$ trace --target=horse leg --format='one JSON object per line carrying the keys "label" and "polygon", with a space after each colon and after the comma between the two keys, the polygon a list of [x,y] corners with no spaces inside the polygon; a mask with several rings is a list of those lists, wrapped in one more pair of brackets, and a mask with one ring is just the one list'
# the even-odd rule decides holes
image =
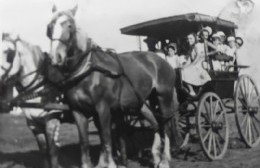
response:
{"label": "horse leg", "polygon": [[102,147],[104,151],[104,153],[101,153],[98,165],[99,166],[105,163],[107,165],[104,167],[109,168],[115,168],[117,167],[114,161],[112,154],[112,147],[111,124],[111,114],[109,106],[105,103],[101,103],[97,106],[96,110],[98,114],[100,129],[100,138],[102,143]]}
{"label": "horse leg", "polygon": [[149,110],[141,110],[141,113],[146,120],[151,124],[152,128],[156,131],[158,130],[158,123],[155,117],[154,118],[154,114]]}
{"label": "horse leg", "polygon": [[48,148],[49,156],[49,161],[51,166],[49,167],[53,168],[57,168],[59,167],[58,160],[58,145],[59,147],[58,141],[58,137],[60,125],[60,121],[59,120],[54,118],[51,118],[46,121],[46,128],[45,126],[46,132],[46,136]]}
{"label": "horse leg", "polygon": [[124,120],[124,115],[116,113],[113,117],[116,125],[116,135],[117,133],[116,137],[117,143],[119,140],[120,148],[120,155],[121,157],[119,158],[120,162],[120,164],[123,165],[119,167],[123,168],[126,168],[127,164],[127,159],[126,146],[125,137],[126,139],[125,132],[126,128]]}
{"label": "horse leg", "polygon": [[35,122],[31,116],[28,114],[31,114],[27,111],[29,110],[25,111],[24,112],[26,116],[27,125],[32,132],[36,139],[37,144],[39,148],[40,152],[43,157],[41,158],[44,158],[43,165],[44,168],[48,168],[50,167],[49,162],[49,158],[47,144],[45,132],[44,127],[43,125],[39,125],[39,123]]}
{"label": "horse leg", "polygon": [[162,148],[161,144],[162,142],[161,137],[159,131],[157,131],[156,133],[155,131],[154,138],[154,139],[152,147],[153,163],[155,168],[158,168],[156,167],[160,164],[161,158],[161,146]]}
{"label": "horse leg", "polygon": [[50,167],[49,162],[49,158],[46,139],[45,133],[36,131],[34,130],[32,130],[33,133],[36,139],[37,143],[38,146],[42,156],[43,159],[44,157],[43,166],[44,168],[48,168]]}
{"label": "horse leg", "polygon": [[175,128],[170,128],[171,124],[169,121],[170,119],[166,117],[170,117],[173,113],[177,112],[176,107],[177,109],[175,102],[173,101],[174,93],[172,95],[167,92],[164,94],[159,94],[162,95],[158,97],[160,108],[161,113],[163,118],[161,119],[160,123],[161,137],[163,144],[163,152],[161,156],[161,160],[158,166],[160,168],[168,168],[170,167],[169,163],[171,159],[170,146],[171,148],[170,141],[171,133],[171,129],[177,129]]}
{"label": "horse leg", "polygon": [[[104,148],[102,144],[104,144],[103,140],[104,139],[100,138],[101,144],[101,149],[99,158],[98,165],[95,167],[99,168],[106,167],[107,164],[105,158],[105,152]],[[101,137],[101,133],[100,124],[99,120],[98,115],[94,115],[93,118],[95,120],[93,120],[96,127],[98,131],[100,137]]]}
{"label": "horse leg", "polygon": [[76,124],[78,129],[80,142],[81,148],[81,168],[89,168],[93,167],[90,158],[89,151],[89,147],[88,130],[89,124],[88,120],[83,114],[78,111],[73,111],[73,115],[75,119]]}

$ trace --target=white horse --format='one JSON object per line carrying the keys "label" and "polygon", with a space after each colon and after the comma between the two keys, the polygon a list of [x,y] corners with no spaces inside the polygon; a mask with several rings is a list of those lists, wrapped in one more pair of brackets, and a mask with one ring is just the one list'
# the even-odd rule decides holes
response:
{"label": "white horse", "polygon": [[[17,37],[13,37],[8,34],[3,34],[2,41],[3,41],[1,61],[0,62],[0,82],[4,82],[8,81],[12,77],[16,76],[16,86],[19,85],[17,89],[19,93],[28,91],[33,88],[37,85],[43,80],[43,76],[39,75],[40,68],[44,68],[44,60],[45,55],[38,46],[32,45]],[[37,141],[40,150],[44,156],[45,160],[44,163],[44,167],[56,168],[58,164],[57,153],[58,139],[58,135],[60,124],[60,119],[61,111],[52,111],[48,112],[41,109],[27,108],[22,108],[22,110],[26,116],[27,124],[33,133]],[[30,102],[41,103],[41,98],[35,98],[37,99],[30,100]],[[41,87],[35,91],[38,91],[44,87]],[[47,97],[49,100],[54,98]]]}

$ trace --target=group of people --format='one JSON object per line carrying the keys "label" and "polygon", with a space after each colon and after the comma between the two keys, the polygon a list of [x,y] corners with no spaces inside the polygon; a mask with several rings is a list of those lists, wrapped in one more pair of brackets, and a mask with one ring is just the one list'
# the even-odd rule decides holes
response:
{"label": "group of people", "polygon": [[196,95],[194,91],[192,86],[200,86],[206,83],[211,80],[211,78],[207,70],[211,68],[217,71],[223,71],[227,69],[230,65],[234,65],[234,63],[237,58],[237,49],[243,45],[243,40],[239,37],[232,36],[226,37],[223,31],[218,31],[212,34],[212,29],[208,26],[206,26],[197,33],[191,33],[187,35],[188,49],[184,55],[178,55],[178,49],[176,43],[169,43],[166,48],[166,54],[165,58],[168,63],[174,68],[182,68],[182,80],[187,84],[189,91],[191,95]]}

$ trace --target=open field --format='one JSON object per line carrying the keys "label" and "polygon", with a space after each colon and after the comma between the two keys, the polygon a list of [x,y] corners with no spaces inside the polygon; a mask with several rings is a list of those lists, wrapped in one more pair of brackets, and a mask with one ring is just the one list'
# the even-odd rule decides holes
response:
{"label": "open field", "polygon": [[[30,130],[27,128],[24,116],[12,116],[8,114],[0,114],[0,168],[42,168],[42,158],[38,150],[36,142]],[[233,149],[229,149],[224,159],[220,161],[209,162],[204,156],[198,145],[192,145],[192,149],[186,161],[182,155],[174,156],[174,157],[171,163],[172,167],[179,168],[188,168],[192,167],[199,168],[255,168],[260,167],[260,146],[253,149],[246,149],[243,144],[238,141],[233,141],[237,137],[236,131],[233,131],[232,134]],[[59,151],[59,161],[61,166],[65,168],[75,168],[79,166],[79,159],[80,157],[77,131],[75,125],[71,124],[63,124],[61,128],[60,137],[61,145],[62,145]],[[129,140],[134,146],[149,146],[152,138],[150,134],[146,132],[136,132]],[[91,153],[94,164],[97,160],[99,151],[99,137],[93,133],[90,138],[91,146]],[[128,168],[136,167],[134,168],[145,168],[149,167],[146,161],[150,159],[142,159],[142,162],[135,157],[130,157]],[[95,126],[90,126],[93,131]],[[231,129],[235,130],[233,125]],[[149,153],[146,157],[149,158]]]}

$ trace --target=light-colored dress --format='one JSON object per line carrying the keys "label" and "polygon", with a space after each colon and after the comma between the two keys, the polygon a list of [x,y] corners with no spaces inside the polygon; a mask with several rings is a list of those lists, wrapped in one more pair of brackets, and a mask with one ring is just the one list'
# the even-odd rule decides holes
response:
{"label": "light-colored dress", "polygon": [[228,65],[232,65],[234,64],[235,56],[236,49],[233,49],[228,46],[224,44],[220,45],[217,46],[218,51],[220,51],[222,53],[227,55],[228,56],[233,57],[233,60],[228,62],[226,62],[218,60],[214,60],[212,61],[214,69],[214,70],[218,71],[225,70],[225,69]]}
{"label": "light-colored dress", "polygon": [[182,73],[182,80],[187,83],[192,85],[199,86],[203,85],[209,81],[211,80],[211,78],[208,73],[202,66],[203,63],[205,59],[205,55],[204,44],[202,43],[197,43],[194,48],[194,51],[192,51],[192,54],[195,54],[195,59],[192,63],[187,66],[183,68]]}
{"label": "light-colored dress", "polygon": [[173,69],[177,68],[181,68],[187,61],[184,56],[181,56],[176,55],[172,56],[166,56],[166,61],[171,65]]}

